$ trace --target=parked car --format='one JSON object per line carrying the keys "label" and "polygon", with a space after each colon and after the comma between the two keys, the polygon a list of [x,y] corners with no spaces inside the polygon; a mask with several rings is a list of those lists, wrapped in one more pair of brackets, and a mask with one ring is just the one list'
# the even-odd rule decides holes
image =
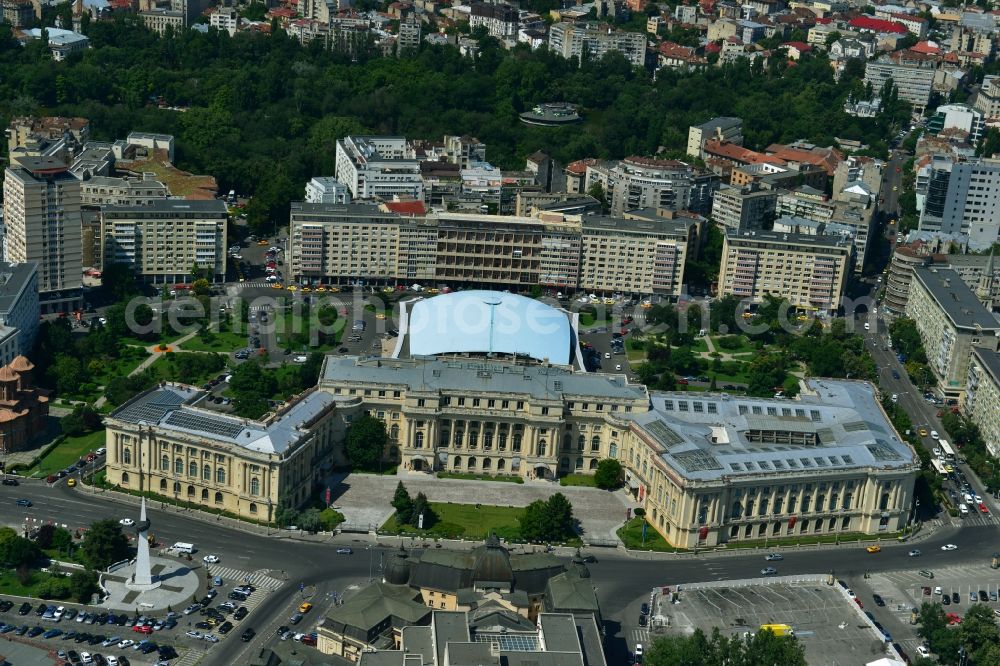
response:
{"label": "parked car", "polygon": [[241,634],[241,640],[244,642],[248,642],[252,640],[256,634],[255,630],[252,628],[248,628]]}

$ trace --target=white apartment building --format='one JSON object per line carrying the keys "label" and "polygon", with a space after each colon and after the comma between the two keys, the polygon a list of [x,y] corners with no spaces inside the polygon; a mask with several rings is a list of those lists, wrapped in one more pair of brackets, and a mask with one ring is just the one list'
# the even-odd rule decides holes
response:
{"label": "white apartment building", "polygon": [[1000,76],[994,75],[986,75],[984,79],[973,105],[975,109],[981,112],[986,118],[991,119],[1000,118]]}
{"label": "white apartment building", "polygon": [[549,49],[565,58],[575,57],[581,59],[585,56],[594,60],[600,60],[607,52],[618,51],[633,65],[639,67],[644,66],[646,54],[646,36],[640,33],[619,31],[593,24],[581,24],[569,22],[560,22],[551,26],[549,32]]}
{"label": "white apartment building", "polygon": [[905,312],[915,323],[928,359],[928,365],[937,377],[939,390],[948,398],[961,399],[966,388],[970,358],[973,348],[979,347],[996,352],[1000,341],[1000,322],[982,305],[977,296],[954,270],[916,267],[913,271]]}
{"label": "white apartment building", "polygon": [[219,200],[186,200],[165,199],[154,201],[147,205],[105,206],[102,210],[102,234],[105,242],[104,263],[122,263],[130,265],[141,278],[155,284],[182,283],[190,281],[193,265],[210,271],[214,280],[223,282],[226,272],[226,243],[228,215],[225,203]]}
{"label": "white apartment building", "polygon": [[104,176],[92,176],[82,180],[80,185],[82,205],[87,206],[118,205],[147,205],[155,200],[164,199],[169,196],[169,192],[165,185],[151,177],[147,178],[124,178]]}
{"label": "white apartment building", "polygon": [[82,304],[82,231],[80,183],[61,160],[44,157],[22,157],[18,166],[9,167],[5,170],[3,213],[5,228],[5,259],[12,263],[35,262],[38,267],[38,288],[43,313],[72,311]]}
{"label": "white apartment building", "polygon": [[853,242],[838,236],[787,234],[763,231],[742,231],[726,230],[719,279],[719,293],[755,303],[763,302],[766,293],[786,298],[796,309],[833,314],[840,305],[854,261],[855,252]]}
{"label": "white apartment building", "polygon": [[[675,160],[665,160],[635,156],[629,157],[607,170],[605,191],[610,201],[612,215],[619,217],[629,210],[648,208],[680,211],[685,210],[706,215],[710,213],[713,193],[719,184],[719,178],[714,174],[697,170],[689,164]],[[598,167],[588,167],[588,188],[592,170]]]}
{"label": "white apartment building", "polygon": [[742,126],[742,120],[734,117],[716,117],[702,124],[690,126],[689,129],[686,154],[695,157],[704,157],[703,149],[706,141],[713,140],[738,145],[743,145]]}
{"label": "white apartment building", "polygon": [[184,29],[186,22],[185,14],[181,11],[177,11],[164,8],[153,8],[146,11],[139,12],[140,18],[145,26],[151,30],[163,35],[166,31],[168,27],[172,27],[175,33],[182,31]]}
{"label": "white apartment building", "polygon": [[876,60],[868,62],[866,66],[865,82],[871,84],[874,91],[878,94],[888,79],[892,79],[898,91],[899,98],[911,103],[914,108],[914,113],[922,113],[929,102],[935,76],[935,63],[933,59],[915,59],[907,60],[895,59],[891,56],[883,55]]}
{"label": "white apartment building", "polygon": [[519,25],[519,11],[510,5],[501,3],[495,4],[483,2],[474,2],[471,6],[469,22],[471,28],[485,27],[490,36],[502,41],[516,38]]}
{"label": "white apartment building", "polygon": [[773,190],[757,190],[751,187],[741,188],[723,184],[714,194],[711,219],[724,227],[737,230],[750,230],[761,229],[767,219],[773,219],[775,215],[778,192]]}
{"label": "white apartment building", "polygon": [[390,200],[396,196],[405,196],[423,200],[423,184],[420,172],[420,164],[413,148],[404,137],[374,136],[348,136],[337,140],[335,163],[335,178],[347,186],[353,199],[369,199]]}
{"label": "white apartment building", "polygon": [[[39,301],[37,265],[33,262],[19,263],[0,262],[0,327],[8,332],[1,335],[5,343],[0,358],[0,363],[9,364],[16,355],[26,355],[31,354],[39,323],[41,310]],[[10,330],[16,333],[10,335]]]}
{"label": "white apartment building", "polygon": [[239,25],[239,16],[235,8],[220,6],[215,9],[209,16],[209,26],[221,32],[225,32],[232,36],[237,32]]}
{"label": "white apartment building", "polygon": [[312,203],[346,204],[351,202],[351,194],[347,186],[340,182],[335,177],[314,177],[305,185],[305,202]]}
{"label": "white apartment building", "polygon": [[972,349],[968,373],[964,406],[965,415],[978,427],[983,440],[990,454],[995,457],[1000,457],[1000,353],[977,347]]}
{"label": "white apartment building", "polygon": [[415,15],[411,15],[400,22],[397,43],[397,53],[415,52],[419,49],[422,33],[422,27],[420,19]]}
{"label": "white apartment building", "polygon": [[[936,216],[931,214],[937,211],[937,206],[932,206],[932,194],[939,194],[941,181],[934,192],[929,191],[925,214],[921,219],[921,229],[936,230],[952,234],[960,233],[969,236],[969,248],[973,250],[989,249],[1000,237],[1000,160],[977,158],[950,165],[950,175],[946,174],[948,165],[942,165],[939,182],[947,175],[947,187],[940,213],[940,225],[936,224]],[[935,181],[928,185],[929,190]]]}
{"label": "white apartment building", "polygon": [[928,122],[928,129],[936,133],[946,129],[956,129],[968,133],[970,142],[975,143],[981,139],[985,131],[984,113],[966,104],[948,104],[937,107],[935,114]]}

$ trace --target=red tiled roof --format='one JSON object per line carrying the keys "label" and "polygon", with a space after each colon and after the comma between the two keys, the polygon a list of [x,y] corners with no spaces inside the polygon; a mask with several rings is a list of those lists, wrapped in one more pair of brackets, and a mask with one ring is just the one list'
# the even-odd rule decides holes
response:
{"label": "red tiled roof", "polygon": [[711,42],[705,46],[705,54],[718,53],[721,51],[721,46],[715,42]]}
{"label": "red tiled roof", "polygon": [[859,16],[849,21],[848,26],[860,30],[867,30],[880,33],[885,33],[906,34],[909,32],[906,27],[896,22],[873,18],[866,16]]}
{"label": "red tiled roof", "polygon": [[705,142],[704,149],[705,153],[717,157],[745,164],[755,162],[761,155],[752,150],[743,147],[729,142],[721,142],[717,140],[709,140]]}
{"label": "red tiled roof", "polygon": [[931,54],[936,55],[940,55],[942,52],[941,48],[929,41],[925,40],[917,43],[909,50],[919,53]]}
{"label": "red tiled roof", "polygon": [[296,16],[296,12],[292,9],[287,7],[279,7],[271,9],[268,13],[272,16],[275,17],[292,18]]}
{"label": "red tiled roof", "polygon": [[669,41],[664,41],[658,45],[658,50],[661,55],[669,57],[689,57],[694,54],[694,49],[690,47],[686,47]]}
{"label": "red tiled roof", "polygon": [[578,160],[571,163],[566,166],[566,171],[576,174],[581,175],[585,174],[588,166],[596,165],[599,161],[595,158],[583,158],[585,159]]}
{"label": "red tiled roof", "polygon": [[426,211],[423,201],[394,201],[392,202],[385,202],[384,205],[389,211],[401,214],[412,215],[423,215]]}
{"label": "red tiled roof", "polygon": [[803,53],[808,52],[812,50],[812,46],[803,42],[799,41],[794,41],[790,42],[782,43],[782,46],[790,47],[794,48]]}
{"label": "red tiled roof", "polygon": [[912,21],[918,23],[926,23],[926,19],[918,16],[913,16],[905,14],[893,13],[889,15],[898,20],[905,20]]}
{"label": "red tiled roof", "polygon": [[824,25],[833,23],[833,18],[831,17],[819,17],[817,18],[816,19],[816,23]]}

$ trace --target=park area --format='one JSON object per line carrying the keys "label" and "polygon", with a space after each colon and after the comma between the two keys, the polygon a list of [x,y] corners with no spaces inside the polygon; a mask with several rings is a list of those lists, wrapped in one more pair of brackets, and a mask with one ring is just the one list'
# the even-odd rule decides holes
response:
{"label": "park area", "polygon": [[437,517],[437,521],[428,529],[420,529],[404,524],[398,524],[396,514],[392,515],[381,528],[381,533],[415,535],[433,538],[453,538],[482,539],[493,533],[506,540],[519,541],[521,536],[518,518],[524,514],[525,507],[486,506],[470,504],[433,503],[429,505]]}
{"label": "park area", "polygon": [[53,474],[74,464],[89,453],[105,446],[105,430],[101,429],[81,436],[67,437],[53,448],[34,466],[23,472],[27,476],[38,478]]}

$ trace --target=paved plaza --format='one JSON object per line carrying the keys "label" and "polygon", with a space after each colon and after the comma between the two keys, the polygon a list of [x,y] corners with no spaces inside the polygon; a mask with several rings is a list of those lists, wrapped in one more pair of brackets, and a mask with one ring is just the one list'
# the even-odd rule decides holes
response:
{"label": "paved plaza", "polygon": [[397,476],[385,476],[361,474],[338,475],[330,480],[333,504],[345,517],[347,525],[380,527],[392,514],[393,510],[389,503],[398,482],[402,479],[412,497],[423,491],[431,502],[444,502],[522,507],[538,499],[543,500],[558,492],[563,493],[572,504],[574,515],[579,521],[585,539],[600,542],[617,540],[615,532],[625,520],[627,508],[639,506],[622,490],[612,492],[586,487],[562,487],[556,482],[538,481],[519,484],[504,482],[439,479],[424,474],[404,472]]}

